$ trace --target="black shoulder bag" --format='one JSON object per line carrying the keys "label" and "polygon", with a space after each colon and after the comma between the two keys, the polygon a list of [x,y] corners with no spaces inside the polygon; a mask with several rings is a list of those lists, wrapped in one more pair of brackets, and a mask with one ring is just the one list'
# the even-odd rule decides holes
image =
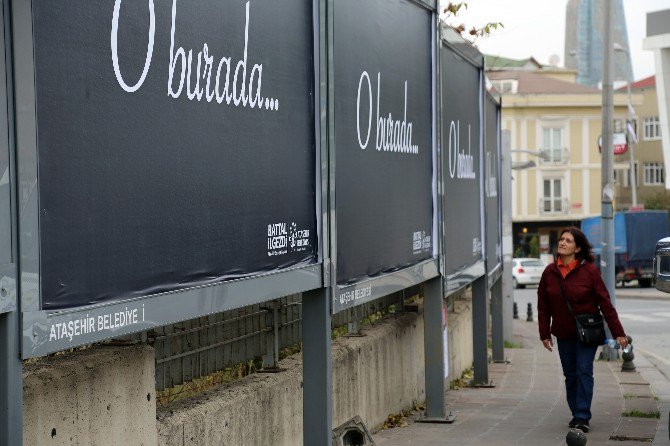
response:
{"label": "black shoulder bag", "polygon": [[606,335],[603,316],[600,312],[593,314],[587,314],[575,315],[571,305],[567,298],[563,284],[563,280],[559,279],[562,294],[568,308],[575,320],[579,340],[583,343],[590,346],[598,346],[604,344],[606,339]]}

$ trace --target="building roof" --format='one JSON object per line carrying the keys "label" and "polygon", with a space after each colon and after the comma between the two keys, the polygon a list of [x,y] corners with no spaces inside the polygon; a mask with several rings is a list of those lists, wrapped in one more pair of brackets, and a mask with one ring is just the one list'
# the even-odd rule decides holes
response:
{"label": "building roof", "polygon": [[514,59],[491,55],[484,55],[485,59],[485,65],[486,69],[500,70],[501,69],[522,69],[526,68],[539,69],[543,67],[535,58],[531,57],[524,59]]}
{"label": "building roof", "polygon": [[502,80],[516,80],[518,83],[516,94],[588,94],[601,93],[598,89],[574,83],[563,81],[547,76],[526,71],[514,70],[508,70],[504,71],[488,71],[487,75],[491,81]]}
{"label": "building roof", "polygon": [[[646,78],[636,81],[632,84],[631,85],[631,89],[647,88],[656,86],[655,80],[655,76],[653,75]],[[625,91],[628,87],[624,86],[620,88],[616,91]]]}

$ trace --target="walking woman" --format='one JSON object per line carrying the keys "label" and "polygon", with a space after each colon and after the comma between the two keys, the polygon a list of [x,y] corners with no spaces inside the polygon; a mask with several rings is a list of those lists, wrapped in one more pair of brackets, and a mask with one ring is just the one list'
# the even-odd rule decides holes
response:
{"label": "walking woman", "polygon": [[[547,266],[542,276],[538,289],[538,317],[540,338],[545,348],[552,352],[554,344],[551,335],[556,336],[559,354],[565,378],[567,401],[573,416],[568,426],[588,432],[591,415],[591,404],[594,386],[593,367],[597,346],[590,346],[579,340],[574,315],[602,313],[612,334],[623,349],[628,345],[627,339],[600,273],[594,262],[591,246],[583,232],[574,226],[562,230],[558,244],[558,257],[556,262]],[[572,311],[565,300],[569,301]]]}

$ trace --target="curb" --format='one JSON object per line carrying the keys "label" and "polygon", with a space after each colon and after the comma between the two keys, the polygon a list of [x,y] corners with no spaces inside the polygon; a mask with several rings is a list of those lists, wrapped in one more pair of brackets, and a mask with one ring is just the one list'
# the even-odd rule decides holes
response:
{"label": "curb", "polygon": [[[615,430],[610,436],[610,440],[623,441],[652,442],[656,435],[659,425],[660,419],[650,415],[659,413],[659,402],[655,399],[649,383],[638,371],[628,372],[619,371],[619,363],[608,363],[609,367],[619,383],[623,400],[624,406]],[[638,414],[630,417],[631,412]]]}
{"label": "curb", "polygon": [[630,294],[624,293],[622,294],[617,292],[614,297],[617,299],[626,299],[635,300],[637,299],[642,300],[665,301],[670,301],[670,294],[666,295],[665,294],[661,295],[650,295]]}

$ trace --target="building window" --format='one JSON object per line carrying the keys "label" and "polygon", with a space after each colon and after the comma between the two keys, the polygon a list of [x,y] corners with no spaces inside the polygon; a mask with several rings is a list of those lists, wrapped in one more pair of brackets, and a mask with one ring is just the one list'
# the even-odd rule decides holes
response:
{"label": "building window", "polygon": [[542,211],[545,213],[558,213],[566,211],[563,204],[562,189],[562,179],[545,179],[544,184],[542,204]]}
{"label": "building window", "polygon": [[547,153],[547,158],[546,162],[555,163],[562,161],[562,138],[563,128],[545,127],[543,130],[543,151]]}
{"label": "building window", "polygon": [[[614,170],[614,180],[616,185],[626,188],[630,187],[631,184],[630,179],[630,169],[618,169]],[[636,160],[635,165],[635,170],[634,168],[635,173],[636,185],[640,186],[639,185],[639,164]]]}
{"label": "building window", "polygon": [[517,90],[517,80],[498,80],[496,81],[492,81],[494,88],[501,94],[515,94]]}
{"label": "building window", "polygon": [[644,163],[643,169],[644,173],[644,185],[648,185],[652,186],[657,185],[664,185],[664,168],[662,163],[655,163]]}
{"label": "building window", "polygon": [[615,119],[613,128],[615,133],[619,133],[624,132],[624,130],[623,121],[620,119]]}
{"label": "building window", "polygon": [[645,117],[643,126],[644,136],[644,140],[655,140],[660,139],[661,136],[660,131],[660,121],[658,116],[654,117]]}

